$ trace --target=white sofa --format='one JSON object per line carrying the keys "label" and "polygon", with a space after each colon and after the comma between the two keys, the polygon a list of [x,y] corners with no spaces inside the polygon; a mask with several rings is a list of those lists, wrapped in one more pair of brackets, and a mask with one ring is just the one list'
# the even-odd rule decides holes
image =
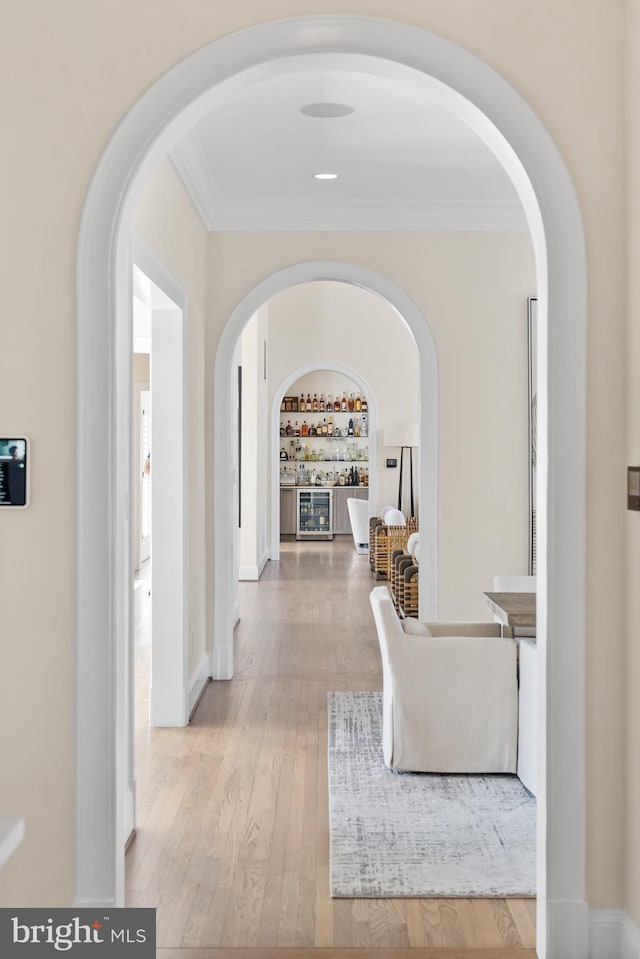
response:
{"label": "white sofa", "polygon": [[414,620],[399,620],[390,595],[385,585],[373,589],[370,598],[378,635],[383,665],[383,756],[385,764],[394,770],[452,773],[515,773],[517,760],[518,688],[517,683],[517,646],[513,639],[501,638],[498,624],[423,624]]}

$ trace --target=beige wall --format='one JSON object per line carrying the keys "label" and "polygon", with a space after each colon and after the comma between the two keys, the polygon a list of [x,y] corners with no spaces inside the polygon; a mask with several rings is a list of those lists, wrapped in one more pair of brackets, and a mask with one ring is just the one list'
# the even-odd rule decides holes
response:
{"label": "beige wall", "polygon": [[[2,725],[0,810],[26,816],[28,838],[3,872],[3,896],[12,903],[54,905],[70,901],[73,893],[74,711],[75,276],[78,228],[89,179],[111,134],[128,108],[175,62],[215,38],[259,21],[336,11],[336,0],[238,0],[234,5],[192,0],[187,17],[183,0],[57,0],[28,0],[6,4],[0,41],[0,110],[6,147],[0,155],[0,182],[3,188],[3,227],[0,260],[3,266],[3,350],[10,358],[0,383],[0,408],[11,431],[27,432],[33,441],[33,497],[29,510],[1,515],[0,573],[3,595],[12,599],[3,610],[1,716]],[[637,750],[625,746],[625,542],[632,520],[622,510],[627,452],[625,322],[624,63],[626,3],[621,0],[484,0],[343,0],[339,12],[392,18],[421,26],[454,41],[483,58],[521,92],[555,139],[575,182],[585,224],[589,270],[588,471],[588,646],[587,893],[592,906],[619,906],[625,900],[625,783],[627,761],[638,765]],[[637,881],[633,912],[638,917]],[[69,455],[59,459],[61,443]],[[637,662],[631,684],[637,686]]]}
{"label": "beige wall", "polygon": [[[398,470],[387,470],[385,464],[385,456],[399,457],[399,449],[385,450],[381,432],[387,424],[418,422],[419,396],[418,359],[415,342],[407,325],[390,305],[376,295],[357,287],[335,282],[314,282],[293,287],[271,298],[269,302],[270,320],[270,357],[269,372],[270,404],[274,399],[275,391],[285,378],[296,370],[318,362],[334,363],[359,373],[370,386],[377,405],[378,460],[369,464],[369,470],[377,472],[377,501],[374,506],[397,502]],[[330,374],[318,377],[319,389],[327,388],[322,381],[331,384]],[[279,240],[286,257],[290,241],[284,234]],[[409,511],[408,492],[402,504]],[[419,474],[414,470],[416,482]],[[315,421],[317,416],[307,417]]]}
{"label": "beige wall", "polygon": [[205,510],[204,445],[205,430],[203,345],[204,341],[205,305],[206,231],[184,191],[170,163],[166,161],[156,173],[146,188],[138,206],[134,223],[134,234],[161,262],[168,271],[187,292],[187,357],[188,463],[189,467],[188,508],[189,517],[188,543],[189,594],[188,599],[189,675],[195,670],[206,648],[205,593],[207,586],[205,559],[204,530],[202,520]]}
{"label": "beige wall", "polygon": [[[439,369],[439,614],[445,619],[490,619],[481,591],[491,588],[494,572],[528,573],[528,533],[526,299],[535,292],[534,262],[528,234],[482,233],[394,234],[391,246],[387,234],[218,234],[211,239],[212,319],[217,313],[216,304],[229,286],[238,299],[259,277],[298,260],[341,259],[377,271],[403,288],[427,320],[434,339]],[[384,466],[386,457],[399,454],[384,448],[382,430],[388,423],[417,422],[418,394],[417,348],[409,329],[390,306],[373,294],[342,283],[312,283],[290,289],[269,300],[272,389],[290,372],[321,357],[358,370],[370,384],[379,404],[378,504],[396,501],[398,475]]]}
{"label": "beige wall", "polygon": [[[640,272],[640,259],[640,0],[629,0],[630,19],[628,37],[630,55],[628,112],[629,132],[627,169],[629,214],[628,225],[628,312],[627,324],[628,346],[628,465],[640,465]],[[628,619],[627,632],[627,847],[626,855],[627,907],[634,921],[640,925],[640,697],[637,692],[640,684],[640,592],[637,587],[640,574],[640,512],[626,512],[627,547],[627,569],[626,574]]]}

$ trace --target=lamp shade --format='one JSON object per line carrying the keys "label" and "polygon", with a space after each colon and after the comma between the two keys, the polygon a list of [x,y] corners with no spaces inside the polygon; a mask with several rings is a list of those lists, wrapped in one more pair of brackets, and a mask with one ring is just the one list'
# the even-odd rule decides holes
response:
{"label": "lamp shade", "polygon": [[413,423],[411,424],[391,424],[384,427],[384,447],[415,447],[419,446],[419,433],[418,424]]}

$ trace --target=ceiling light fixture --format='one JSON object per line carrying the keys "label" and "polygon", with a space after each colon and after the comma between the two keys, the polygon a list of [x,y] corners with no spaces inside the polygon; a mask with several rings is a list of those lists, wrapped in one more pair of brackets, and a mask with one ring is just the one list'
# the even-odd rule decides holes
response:
{"label": "ceiling light fixture", "polygon": [[354,112],[354,107],[346,104],[327,102],[320,102],[308,104],[302,107],[300,112],[307,116],[318,118],[337,118],[349,115]]}
{"label": "ceiling light fixture", "polygon": [[338,178],[338,174],[334,173],[326,172],[319,172],[314,174],[314,178],[321,180],[333,180]]}

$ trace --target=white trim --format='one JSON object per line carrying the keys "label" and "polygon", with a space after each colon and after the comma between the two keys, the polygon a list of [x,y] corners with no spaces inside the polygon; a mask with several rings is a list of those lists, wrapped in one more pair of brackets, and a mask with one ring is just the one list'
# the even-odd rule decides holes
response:
{"label": "white trim", "polygon": [[210,230],[212,222],[221,199],[200,140],[195,131],[192,129],[187,131],[171,151],[170,158],[176,173],[180,179],[195,209],[206,228]]}
{"label": "white trim", "polygon": [[[220,38],[185,57],[149,88],[119,123],[96,168],[85,203],[78,240],[76,590],[76,888],[79,901],[124,903],[124,839],[121,813],[125,779],[122,718],[126,693],[123,658],[128,626],[123,588],[128,576],[129,501],[118,480],[130,472],[130,343],[127,335],[131,306],[128,235],[135,205],[149,176],[181,136],[224,96],[281,70],[280,59],[323,52],[363,54],[372,72],[406,78],[440,91],[448,104],[494,151],[511,177],[525,209],[535,249],[540,323],[539,440],[539,532],[540,740],[541,786],[538,801],[538,949],[541,959],[561,959],[554,925],[547,922],[547,900],[581,901],[585,893],[585,761],[586,337],[587,323],[585,238],[574,187],[560,154],[547,131],[516,88],[475,55],[416,26],[372,18],[334,15],[277,20]],[[546,532],[545,517],[563,518]]]}
{"label": "white trim", "polygon": [[190,720],[207,685],[210,678],[210,671],[211,663],[210,654],[204,652],[201,657],[199,663],[193,671],[190,678],[187,696],[188,706],[188,718]]}
{"label": "white trim", "polygon": [[640,929],[627,913],[623,910],[604,909],[598,910],[594,909],[589,912],[589,959],[640,959]]}
{"label": "white trim", "polygon": [[269,559],[269,555],[270,551],[267,548],[264,552],[257,565],[244,566],[240,566],[238,570],[238,579],[241,581],[259,581],[266,565]]}
{"label": "white trim", "polygon": [[[320,361],[305,365],[290,373],[275,390],[271,416],[272,451],[277,450],[280,445],[279,426],[281,400],[295,381],[304,375],[320,370],[326,370],[344,375],[358,383],[362,392],[367,396],[369,416],[369,459],[370,467],[368,500],[369,504],[369,516],[373,515],[377,504],[377,430],[378,418],[375,392],[369,383],[353,368],[327,361]],[[280,557],[280,512],[279,459],[272,455],[271,476],[271,556],[278,561]],[[353,285],[365,285],[357,281],[363,277],[355,267]],[[306,264],[312,275],[314,264]],[[327,264],[318,264],[324,273]]]}

